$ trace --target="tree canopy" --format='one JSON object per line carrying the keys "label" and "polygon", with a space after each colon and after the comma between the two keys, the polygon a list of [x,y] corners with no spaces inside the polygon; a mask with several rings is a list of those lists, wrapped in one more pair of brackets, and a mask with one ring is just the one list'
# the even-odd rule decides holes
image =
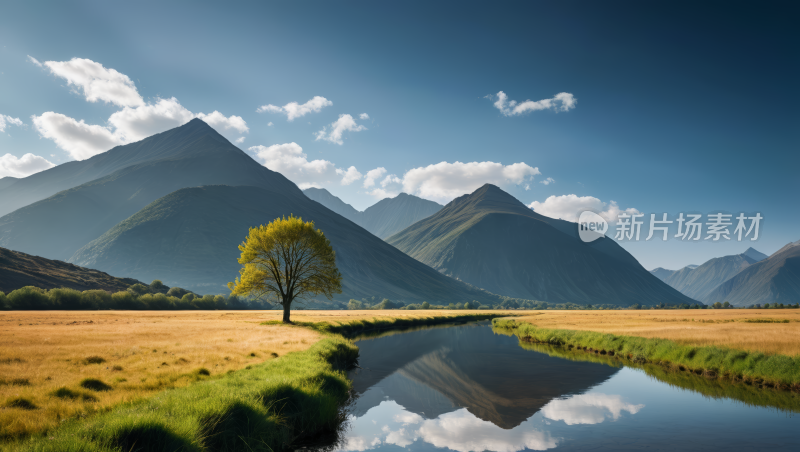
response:
{"label": "tree canopy", "polygon": [[267,300],[282,305],[284,310],[283,321],[290,324],[290,307],[294,300],[319,295],[323,295],[329,299],[336,293],[341,293],[341,283],[342,277],[335,264],[335,253],[322,231],[314,228],[314,221],[304,222],[301,218],[292,216],[279,218],[266,225],[250,228],[248,237],[239,247],[241,255],[238,261],[242,266],[239,277],[228,285],[234,295],[254,297]]}

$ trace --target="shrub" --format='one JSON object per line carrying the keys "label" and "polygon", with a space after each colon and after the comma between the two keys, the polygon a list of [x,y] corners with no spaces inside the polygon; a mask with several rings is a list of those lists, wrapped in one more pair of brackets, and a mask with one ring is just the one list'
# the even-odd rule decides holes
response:
{"label": "shrub", "polygon": [[135,295],[140,296],[149,293],[150,291],[149,287],[139,283],[132,285],[127,290]]}
{"label": "shrub", "polygon": [[104,290],[87,290],[81,293],[81,305],[86,309],[108,309],[111,304],[111,294]]}
{"label": "shrub", "polygon": [[13,408],[18,408],[28,410],[34,410],[38,408],[35,404],[28,399],[22,398],[15,398],[7,401],[7,406]]}
{"label": "shrub", "polygon": [[65,288],[58,288],[56,289],[52,289],[48,292],[48,296],[53,307],[60,309],[70,310],[85,309],[85,308],[81,306],[81,292],[73,289]]}
{"label": "shrub", "polygon": [[352,310],[359,310],[363,308],[363,305],[361,301],[353,299],[351,299],[348,304],[347,309]]}
{"label": "shrub", "polygon": [[94,355],[96,356],[91,356],[86,358],[84,361],[85,364],[100,364],[105,362],[106,361],[104,358]]}
{"label": "shrub", "polygon": [[0,309],[10,309],[10,308],[7,303],[8,301],[6,296],[4,292],[0,291]]}
{"label": "shrub", "polygon": [[140,305],[138,303],[136,298],[133,293],[126,291],[120,291],[112,295],[111,306],[114,309],[126,309],[130,310],[139,309]]}
{"label": "shrub", "polygon": [[52,309],[53,306],[49,298],[43,289],[38,288],[31,286],[25,286],[25,287],[12,291],[7,297],[7,303],[11,309],[20,310],[39,310]]}
{"label": "shrub", "polygon": [[194,298],[193,303],[198,309],[205,310],[214,310],[216,306],[214,299],[214,296],[210,295],[205,295],[201,298]]}
{"label": "shrub", "polygon": [[190,292],[186,290],[179,287],[172,287],[167,291],[167,295],[171,297],[181,298],[188,293]]}
{"label": "shrub", "polygon": [[97,391],[107,391],[112,389],[110,386],[98,379],[86,378],[80,382],[80,386],[86,389]]}
{"label": "shrub", "polygon": [[211,374],[209,370],[205,368],[200,368],[195,371],[195,372],[197,375],[206,376],[210,376]]}
{"label": "shrub", "polygon": [[426,301],[424,301],[421,306],[421,310],[422,309],[426,310],[431,308],[431,305]]}
{"label": "shrub", "polygon": [[170,288],[163,284],[162,281],[155,279],[157,280],[154,280],[150,283],[149,288],[152,293],[162,293],[166,294]]}

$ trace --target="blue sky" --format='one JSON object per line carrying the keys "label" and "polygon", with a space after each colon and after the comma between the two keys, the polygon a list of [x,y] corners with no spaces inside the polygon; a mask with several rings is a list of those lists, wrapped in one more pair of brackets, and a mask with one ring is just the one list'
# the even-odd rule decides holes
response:
{"label": "blue sky", "polygon": [[[624,244],[646,267],[676,268],[753,247],[768,254],[800,236],[798,204],[800,151],[800,87],[800,40],[798,3],[562,2],[153,2],[54,2],[50,5],[5,1],[0,18],[0,112],[7,119],[0,137],[1,175],[23,176],[34,167],[16,160],[30,153],[55,165],[100,151],[54,140],[59,132],[46,111],[106,129],[109,138],[130,141],[139,137],[131,122],[111,117],[125,108],[116,93],[90,102],[84,86],[68,84],[67,72],[33,64],[83,59],[128,77],[138,97],[127,108],[174,109],[180,121],[201,113],[219,112],[217,129],[260,162],[271,162],[296,182],[321,186],[362,210],[386,195],[405,190],[443,203],[483,182],[495,182],[526,204],[540,202],[538,210],[563,217],[580,205],[608,212],[612,205],[645,213],[714,212],[760,212],[764,218],[758,242],[644,243]],[[290,121],[284,112],[256,112],[260,106],[307,102],[317,96],[325,98],[324,106]],[[494,106],[501,90],[511,102],[550,100],[550,107],[517,115]],[[368,171],[385,168],[372,186],[364,187]],[[351,129],[331,137],[332,124],[347,114],[340,124]],[[574,104],[553,99],[558,93],[570,93]],[[347,186],[341,183],[350,166],[356,169]],[[317,138],[324,126],[327,140]]]}

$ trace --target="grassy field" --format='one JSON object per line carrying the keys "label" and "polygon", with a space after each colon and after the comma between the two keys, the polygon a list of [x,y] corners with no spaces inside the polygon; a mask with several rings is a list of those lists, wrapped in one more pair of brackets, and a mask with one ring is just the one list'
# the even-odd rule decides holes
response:
{"label": "grassy field", "polygon": [[747,310],[742,309],[710,310],[686,310],[560,311],[537,311],[532,315],[522,315],[519,320],[544,328],[581,330],[653,338],[668,339],[684,345],[725,347],[754,352],[800,356],[800,310],[791,309]]}
{"label": "grassy field", "polygon": [[800,391],[800,347],[797,341],[800,332],[798,312],[794,310],[757,311],[753,310],[693,311],[551,311],[510,319],[494,319],[493,324],[498,330],[517,335],[521,341],[557,345],[604,355],[610,355],[636,363],[654,363],[670,369],[694,373],[709,378],[723,378],[748,384]]}
{"label": "grassy field", "polygon": [[[365,329],[441,322],[443,318],[473,314],[483,316],[492,313],[485,311],[294,311],[292,320],[310,327],[271,324],[283,314],[278,311],[150,311],[51,311],[47,312],[0,312],[0,438],[7,440],[50,431],[66,420],[114,417],[117,407],[138,406],[165,390],[184,387],[192,394],[196,386],[220,384],[238,374],[255,372],[268,375],[280,368],[285,354],[295,361],[322,363],[310,349],[314,347],[331,348],[331,344],[314,345],[324,341],[344,341],[321,331],[343,333]],[[187,442],[201,444],[202,437],[196,427]]]}

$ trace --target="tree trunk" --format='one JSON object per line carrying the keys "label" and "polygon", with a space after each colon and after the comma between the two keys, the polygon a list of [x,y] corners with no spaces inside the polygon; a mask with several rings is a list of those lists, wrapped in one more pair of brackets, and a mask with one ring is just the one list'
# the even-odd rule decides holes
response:
{"label": "tree trunk", "polygon": [[284,302],[283,305],[284,310],[283,315],[283,323],[290,324],[291,324],[290,317],[290,306],[291,302]]}

